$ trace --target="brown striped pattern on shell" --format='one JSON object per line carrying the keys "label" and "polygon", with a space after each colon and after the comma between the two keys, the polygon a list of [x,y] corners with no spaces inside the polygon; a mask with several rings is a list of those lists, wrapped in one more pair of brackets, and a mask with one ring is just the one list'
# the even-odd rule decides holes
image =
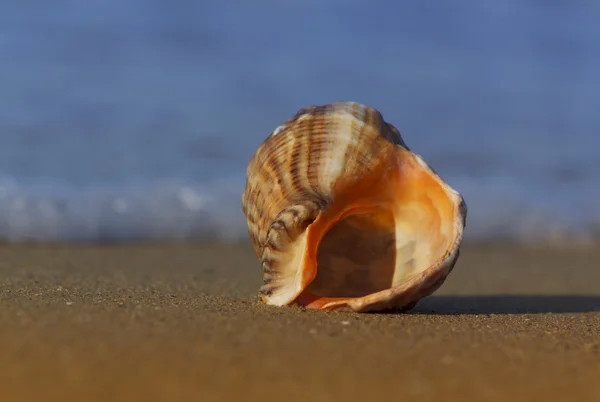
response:
{"label": "brown striped pattern on shell", "polygon": [[399,145],[407,148],[396,128],[383,120],[382,115],[375,109],[353,102],[337,102],[328,105],[307,107],[300,110],[291,118],[275,129],[261,145],[250,162],[247,171],[247,183],[242,199],[242,208],[247,218],[249,234],[255,251],[262,264],[264,283],[260,291],[260,296],[268,296],[277,291],[293,272],[283,272],[277,268],[285,265],[286,247],[295,241],[319,213],[330,205],[337,180],[343,175],[349,177],[370,171],[373,163],[380,163],[374,156],[386,148]]}

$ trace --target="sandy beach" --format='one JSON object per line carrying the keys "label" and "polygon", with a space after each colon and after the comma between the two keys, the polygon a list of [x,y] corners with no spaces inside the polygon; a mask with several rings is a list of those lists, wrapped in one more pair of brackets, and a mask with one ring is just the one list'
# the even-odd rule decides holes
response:
{"label": "sandy beach", "polygon": [[438,401],[600,401],[600,251],[581,249],[518,248],[514,246],[464,245],[459,263],[443,287],[407,314],[365,314],[306,311],[297,307],[278,308],[258,305],[255,295],[261,280],[257,262],[248,244],[231,245],[201,243],[85,246],[45,245],[0,245],[0,401],[32,401],[372,401],[432,400]]}

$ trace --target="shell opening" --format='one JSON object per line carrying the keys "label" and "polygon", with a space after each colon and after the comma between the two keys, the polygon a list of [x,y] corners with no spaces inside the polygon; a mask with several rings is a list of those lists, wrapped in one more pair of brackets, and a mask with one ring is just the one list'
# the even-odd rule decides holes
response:
{"label": "shell opening", "polygon": [[[303,268],[316,270],[308,276],[315,278],[302,290],[296,302],[307,307],[323,309],[339,307],[346,305],[356,310],[361,310],[363,305],[373,305],[380,299],[397,307],[415,302],[424,294],[410,298],[410,283],[417,281],[431,281],[431,287],[424,286],[414,287],[430,293],[443,283],[445,276],[434,275],[452,257],[457,239],[461,234],[457,221],[462,213],[460,196],[451,189],[415,155],[402,149],[401,162],[389,178],[382,171],[363,180],[373,180],[379,176],[385,179],[369,182],[369,192],[361,192],[359,187],[344,201],[346,213],[339,214],[338,219],[331,218],[321,236],[316,236],[305,246],[316,255],[316,267],[304,264]],[[407,297],[392,297],[384,292],[406,293]]]}

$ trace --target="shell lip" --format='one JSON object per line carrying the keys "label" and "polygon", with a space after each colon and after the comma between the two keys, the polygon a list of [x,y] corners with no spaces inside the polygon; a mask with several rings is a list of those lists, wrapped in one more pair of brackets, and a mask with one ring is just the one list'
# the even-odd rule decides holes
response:
{"label": "shell lip", "polygon": [[[405,279],[401,284],[359,297],[325,297],[313,295],[304,288],[300,290],[293,302],[309,309],[328,310],[335,310],[347,307],[356,312],[362,312],[388,310],[404,310],[412,308],[422,298],[431,294],[441,286],[457,261],[463,237],[468,208],[463,196],[444,181],[417,155],[408,151],[428,173],[443,189],[454,205],[452,242],[441,257],[424,270]],[[328,229],[344,218],[355,214],[367,212],[381,204],[374,205],[366,204],[355,204],[349,206],[342,211],[327,225]],[[316,277],[316,257],[315,260],[315,269],[311,281]],[[307,281],[306,286],[311,283]]]}

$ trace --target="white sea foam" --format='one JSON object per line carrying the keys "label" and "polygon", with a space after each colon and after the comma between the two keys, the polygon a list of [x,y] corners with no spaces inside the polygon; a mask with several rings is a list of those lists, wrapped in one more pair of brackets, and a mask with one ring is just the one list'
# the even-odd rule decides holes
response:
{"label": "white sea foam", "polygon": [[[103,241],[184,240],[211,238],[223,241],[243,241],[248,239],[246,223],[241,208],[241,194],[244,182],[241,176],[202,184],[173,180],[109,188],[76,188],[54,182],[24,184],[10,179],[0,179],[0,238],[10,242],[39,241],[97,242]],[[557,205],[540,205],[520,196],[520,192],[500,183],[470,183],[454,180],[453,185],[463,193],[469,207],[465,240],[487,240],[500,239],[521,242],[562,242],[566,240],[588,241],[596,237],[600,226],[600,211],[594,212],[583,204],[572,207]]]}

